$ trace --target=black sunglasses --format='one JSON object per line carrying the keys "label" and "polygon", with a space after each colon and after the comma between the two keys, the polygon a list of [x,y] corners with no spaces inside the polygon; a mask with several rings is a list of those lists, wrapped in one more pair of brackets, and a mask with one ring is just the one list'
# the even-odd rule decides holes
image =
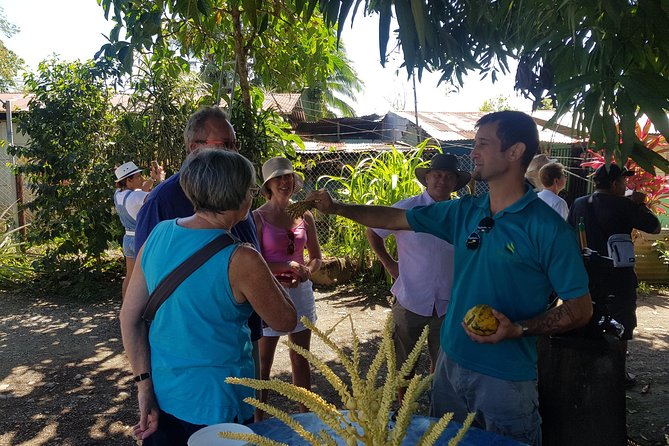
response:
{"label": "black sunglasses", "polygon": [[495,221],[490,217],[485,217],[479,222],[475,231],[471,233],[467,239],[466,244],[467,249],[474,250],[479,248],[481,244],[481,234],[490,231],[494,227]]}

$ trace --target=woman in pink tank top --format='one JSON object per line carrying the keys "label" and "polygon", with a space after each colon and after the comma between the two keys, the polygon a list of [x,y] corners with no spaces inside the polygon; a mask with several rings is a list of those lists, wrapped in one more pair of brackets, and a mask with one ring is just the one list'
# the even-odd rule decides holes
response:
{"label": "woman in pink tank top", "polygon": [[[308,211],[298,218],[289,217],[286,209],[293,194],[302,188],[302,178],[294,172],[292,165],[288,159],[276,156],[263,164],[262,170],[264,182],[261,191],[267,200],[265,204],[253,212],[261,252],[271,271],[287,291],[297,311],[298,323],[294,330],[289,333],[278,332],[268,327],[264,328],[262,337],[259,342],[261,374],[261,379],[269,379],[277,344],[280,336],[287,334],[292,342],[308,350],[310,346],[311,332],[299,321],[303,315],[313,322],[317,321],[311,280],[311,275],[321,267],[321,252],[317,237],[313,215]],[[290,355],[293,384],[307,389],[311,387],[310,365],[306,359],[291,350]],[[261,401],[267,402],[267,391],[261,391]],[[306,407],[300,404],[300,411],[307,412]],[[309,261],[305,261],[304,252],[306,248]],[[262,412],[256,417],[262,420]]]}

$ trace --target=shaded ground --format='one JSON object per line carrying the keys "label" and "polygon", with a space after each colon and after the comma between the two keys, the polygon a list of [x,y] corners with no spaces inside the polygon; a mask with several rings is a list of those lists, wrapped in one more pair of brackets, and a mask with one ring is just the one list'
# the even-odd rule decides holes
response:
{"label": "shaded ground", "polygon": [[[21,445],[58,445],[71,446],[94,445],[133,445],[128,428],[136,422],[136,400],[130,380],[130,373],[123,352],[117,317],[120,305],[117,299],[107,299],[92,303],[69,300],[46,300],[0,293],[0,432],[0,446]],[[639,299],[639,325],[635,339],[630,344],[629,369],[638,376],[639,384],[627,393],[628,435],[641,445],[668,445],[669,428],[669,296],[653,295]],[[319,326],[326,329],[351,312],[366,355],[361,363],[368,363],[374,354],[389,310],[384,296],[362,296],[360,291],[341,288],[317,294]],[[287,349],[279,345],[274,368],[275,375],[290,380]],[[341,370],[338,359],[316,339],[311,350],[337,370]],[[319,375],[315,373],[313,389],[330,401],[337,401],[331,388]],[[347,323],[336,328],[334,338],[338,345],[351,345],[351,335]],[[285,401],[274,399],[275,404],[288,407]],[[424,400],[420,410],[426,409]]]}

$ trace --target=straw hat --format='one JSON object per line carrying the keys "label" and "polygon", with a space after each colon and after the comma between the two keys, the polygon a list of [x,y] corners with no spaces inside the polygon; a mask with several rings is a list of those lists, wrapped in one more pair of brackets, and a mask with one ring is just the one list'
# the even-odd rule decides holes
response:
{"label": "straw hat", "polygon": [[433,157],[429,168],[424,168],[420,167],[415,169],[415,174],[420,183],[427,187],[425,176],[430,170],[445,170],[457,174],[458,180],[455,189],[456,191],[462,189],[471,179],[471,174],[468,172],[458,170],[458,160],[456,156],[451,154],[438,154]]}
{"label": "straw hat", "polygon": [[116,183],[135,174],[141,171],[134,162],[127,162],[115,169]]}
{"label": "straw hat", "polygon": [[301,176],[295,172],[291,163],[287,158],[279,157],[275,157],[265,162],[262,167],[263,183],[260,190],[265,194],[269,192],[266,185],[268,181],[274,178],[288,174],[293,174],[294,178],[294,185],[293,194],[294,194],[300,191],[303,185],[303,180]]}

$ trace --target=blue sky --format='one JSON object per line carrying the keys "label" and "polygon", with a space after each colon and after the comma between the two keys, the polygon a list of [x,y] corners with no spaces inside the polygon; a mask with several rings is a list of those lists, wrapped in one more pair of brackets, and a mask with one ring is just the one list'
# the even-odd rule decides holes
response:
{"label": "blue sky", "polygon": [[[7,46],[25,60],[34,69],[40,61],[55,53],[63,60],[88,59],[106,42],[105,36],[111,28],[111,23],[105,20],[102,9],[95,0],[0,0],[7,19],[22,30],[10,39],[4,39]],[[406,110],[413,110],[413,89],[404,69],[399,67],[401,60],[397,55],[383,68],[379,63],[377,21],[375,17],[364,17],[360,14],[355,19],[353,29],[348,22],[343,30],[343,41],[349,56],[360,78],[365,84],[365,91],[358,97],[356,109],[359,115],[374,113],[383,114],[394,106]],[[476,111],[485,100],[499,96],[508,96],[511,104],[518,109],[529,110],[530,102],[521,99],[513,92],[513,76],[503,77],[494,85],[488,80],[480,81],[477,74],[465,78],[465,88],[458,93],[446,94],[446,86],[437,86],[439,74],[425,73],[416,90],[419,111]]]}

